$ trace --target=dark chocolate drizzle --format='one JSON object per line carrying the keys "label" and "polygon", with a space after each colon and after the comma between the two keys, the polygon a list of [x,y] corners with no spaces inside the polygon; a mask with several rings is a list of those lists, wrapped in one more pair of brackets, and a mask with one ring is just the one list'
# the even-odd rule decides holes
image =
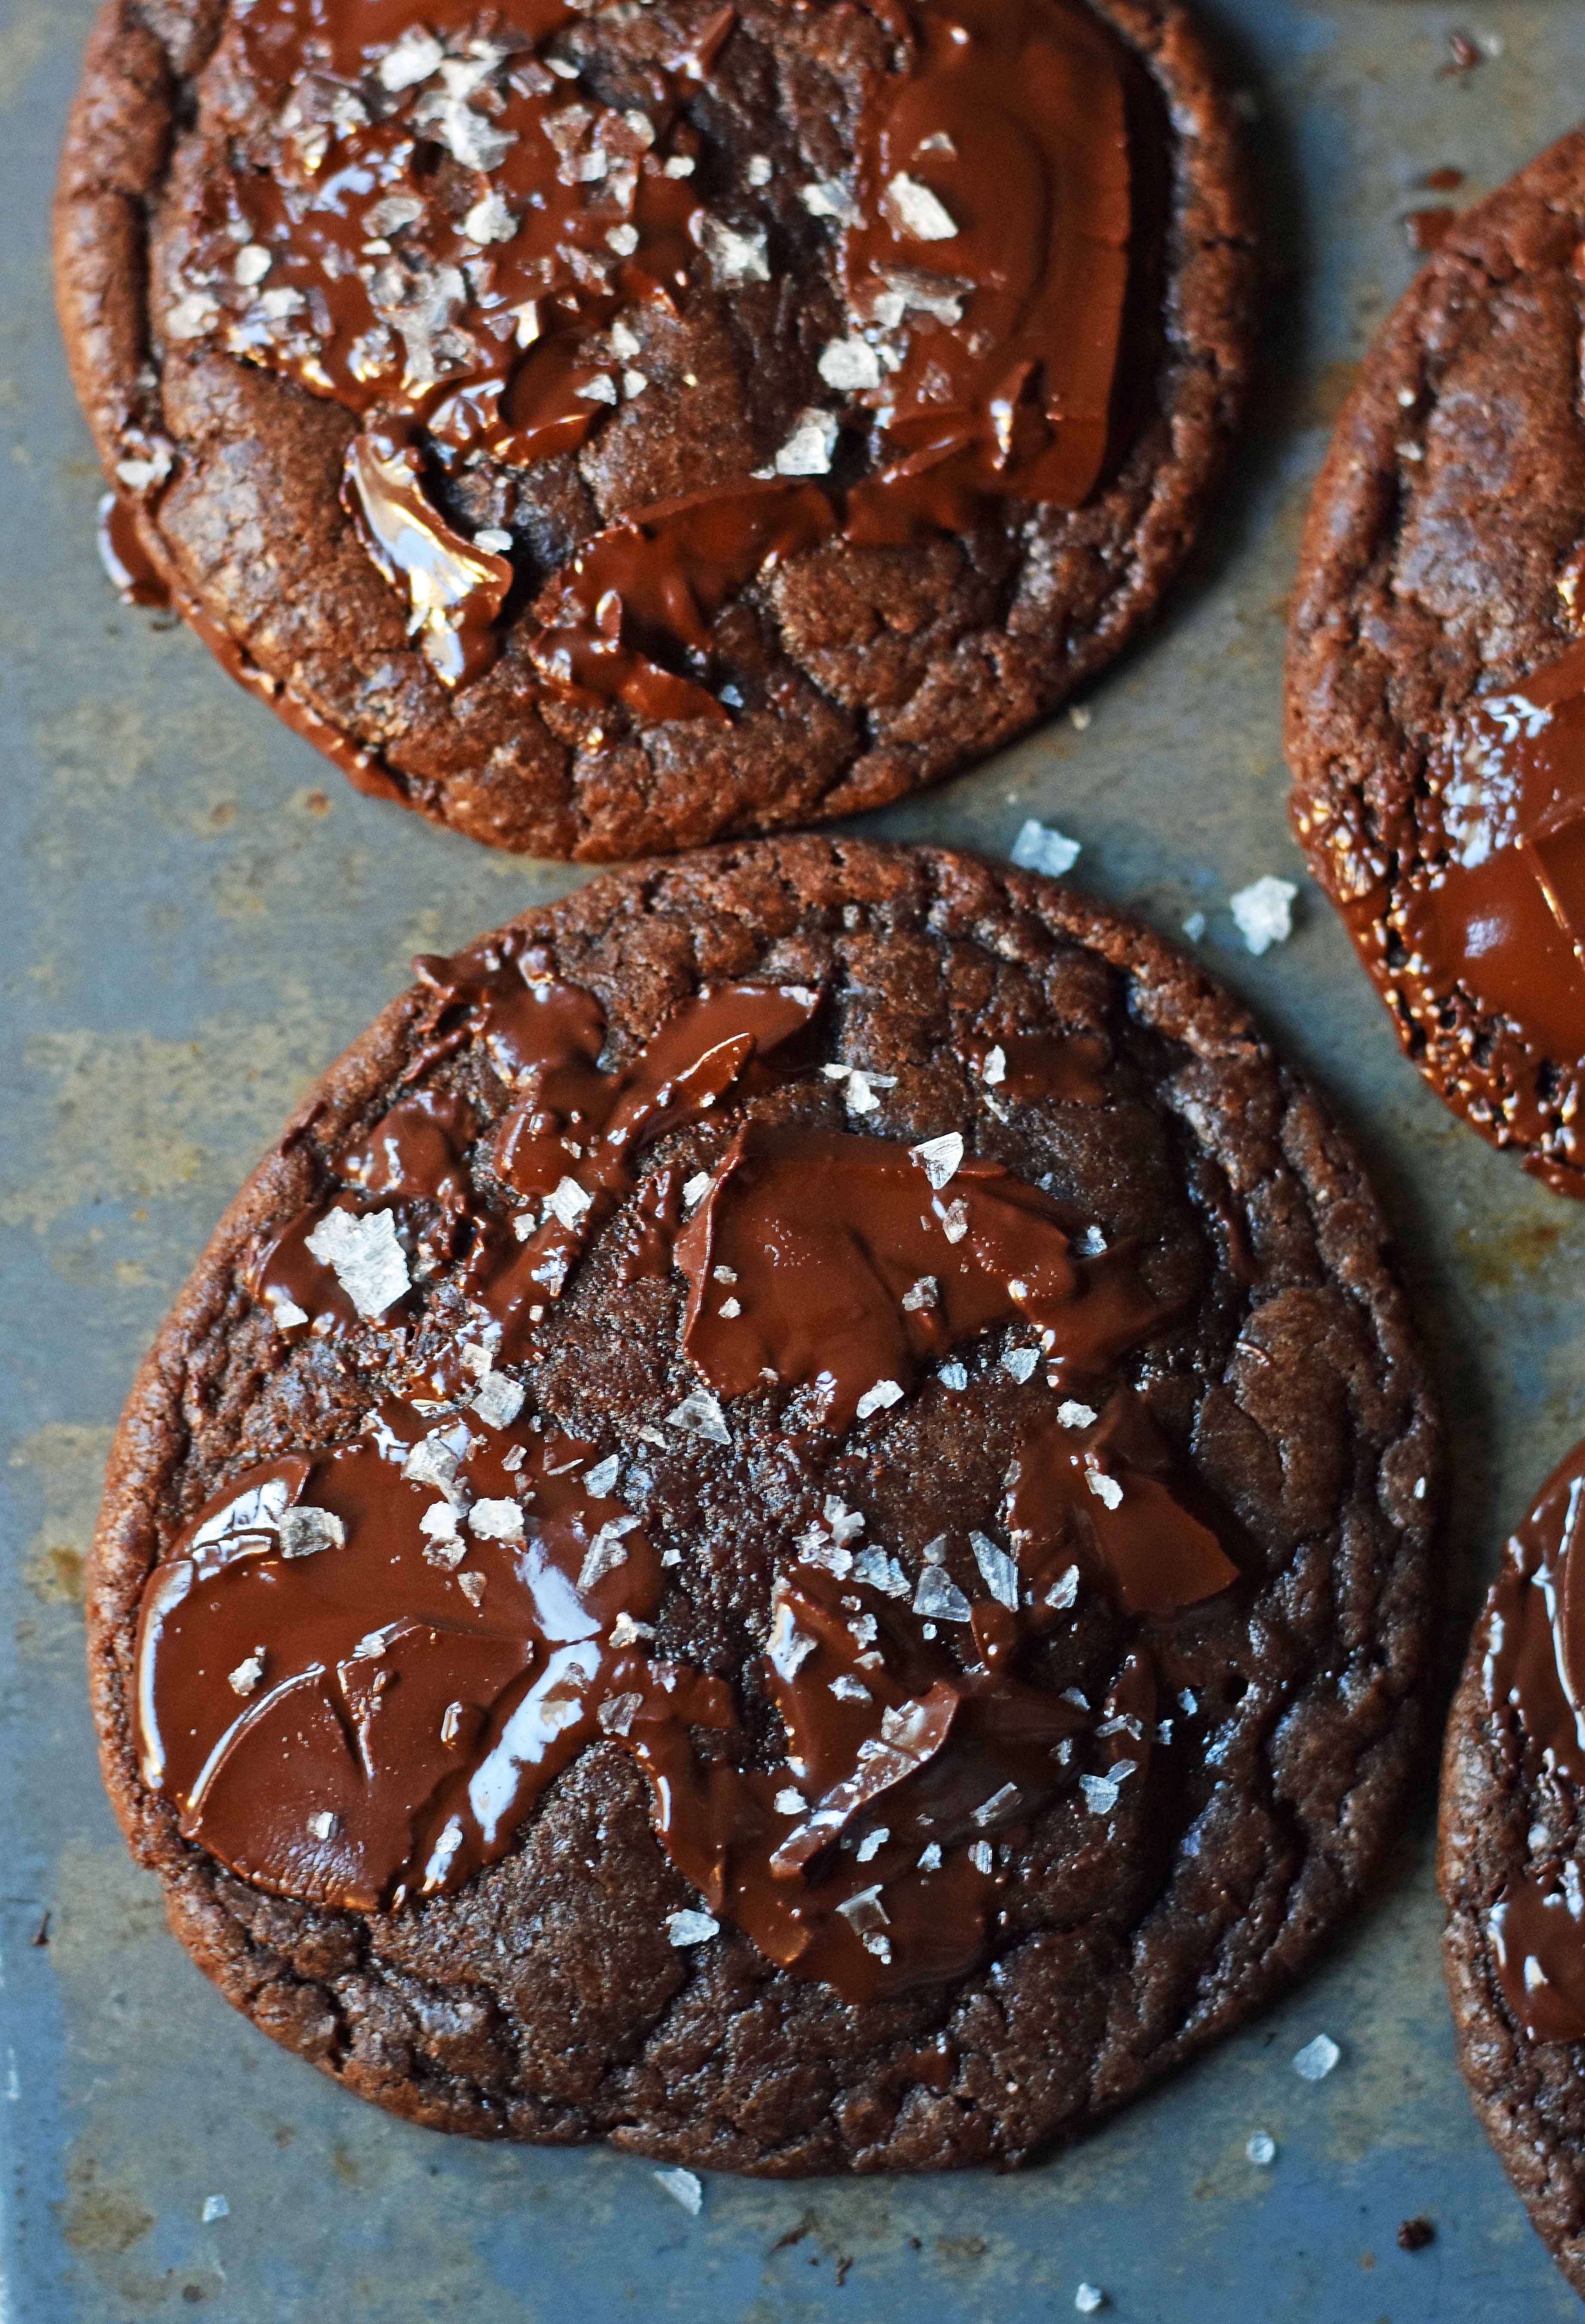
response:
{"label": "dark chocolate drizzle", "polygon": [[[265,117],[235,148],[215,213],[201,221],[161,333],[167,343],[212,342],[344,405],[363,423],[347,453],[342,495],[365,549],[411,608],[410,630],[446,685],[466,684],[490,665],[515,568],[507,540],[465,538],[441,510],[437,485],[483,457],[518,469],[576,448],[648,380],[629,360],[637,342],[624,318],[772,279],[771,218],[724,220],[706,208],[694,100],[736,26],[724,9],[685,51],[644,66],[647,105],[619,109],[594,97],[563,35],[599,21],[562,0],[523,0],[486,18],[467,0],[259,0],[232,16],[217,70],[242,76]],[[923,0],[882,11],[894,59],[863,115],[850,182],[804,189],[834,238],[850,335],[812,364],[806,422],[869,450],[843,455],[846,490],[806,481],[810,466],[766,446],[769,471],[622,517],[592,538],[543,594],[528,655],[547,694],[585,704],[619,700],[647,722],[729,715],[708,679],[714,616],[750,580],[832,536],[891,545],[972,530],[987,506],[1008,499],[1078,508],[1104,477],[1119,401],[1138,405],[1137,381],[1124,377],[1136,264],[1154,265],[1154,156],[1138,157],[1137,68],[1118,36],[1075,0]]]}
{"label": "dark chocolate drizzle", "polygon": [[[1559,1776],[1579,1797],[1585,1794],[1585,1558],[1579,1547],[1585,1518],[1585,1448],[1582,1443],[1555,1471],[1509,1545],[1490,1606],[1482,1678],[1487,1708],[1494,1719],[1516,1720],[1526,1794],[1546,1776]],[[1515,2019],[1536,2043],[1585,2041],[1585,1892],[1578,1854],[1571,1852],[1531,1854],[1523,1872],[1509,1877],[1488,1916],[1488,1929],[1503,1992]]]}
{"label": "dark chocolate drizzle", "polygon": [[[1030,1657],[1095,1589],[1138,1625],[1176,1615],[1238,1582],[1217,1526],[1116,1367],[1169,1318],[1125,1245],[1102,1250],[1082,1220],[948,1134],[914,1145],[777,1118],[778,1089],[825,1086],[819,991],[754,982],[706,989],[614,1064],[596,997],[556,979],[535,948],[511,942],[421,966],[430,998],[411,1077],[471,1048],[511,1095],[494,1119],[433,1084],[406,1095],[337,1157],[332,1185],[259,1248],[249,1284],[290,1343],[326,1338],[384,1382],[356,1438],[235,1477],[187,1527],[145,1585],[138,1648],[138,1720],[145,1781],[174,1802],[182,1832],[259,1887],[371,1913],[461,1884],[507,1850],[542,1790],[583,1748],[602,1739],[632,1753],[651,1784],[659,1842],[709,1908],[742,1927],[769,1960],[862,2001],[965,1972],[982,1953],[1002,1906],[1003,1841],[1083,1782],[1144,1788],[1156,1740],[1154,1663],[1143,1631],[1100,1713],[1038,1683]],[[623,1494],[638,1445],[574,1443],[533,1406],[534,1365],[547,1322],[606,1233],[624,1275],[679,1272],[687,1287],[680,1348],[698,1383],[663,1420],[669,1442],[734,1473],[733,1427],[767,1412],[788,1449],[886,1429],[998,1345],[1027,1406],[997,1528],[938,1542],[906,1568],[835,1496],[779,1557],[763,1643],[765,1685],[783,1744],[752,1751],[735,1686],[653,1651],[667,1594],[663,1558]],[[1063,1065],[1053,1036],[1008,1068],[1000,1086],[1102,1103],[1092,1049]],[[651,1150],[671,1133],[711,1124],[716,1160],[693,1176]]]}

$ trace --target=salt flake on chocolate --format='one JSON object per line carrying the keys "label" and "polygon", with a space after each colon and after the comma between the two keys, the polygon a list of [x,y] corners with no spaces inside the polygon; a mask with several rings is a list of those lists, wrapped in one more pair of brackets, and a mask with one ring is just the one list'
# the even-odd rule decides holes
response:
{"label": "salt flake on chocolate", "polygon": [[874,348],[860,337],[827,343],[817,359],[817,370],[822,380],[835,390],[848,392],[878,389],[881,381],[880,359]]}
{"label": "salt flake on chocolate", "polygon": [[777,473],[785,475],[809,475],[828,474],[839,433],[839,424],[834,415],[812,407],[801,411],[792,432],[776,454],[774,464]]}
{"label": "salt flake on chocolate", "polygon": [[667,1920],[668,1940],[674,1948],[690,1947],[707,1941],[719,1932],[719,1923],[709,1913],[685,1909],[673,1912]]}
{"label": "salt flake on chocolate", "polygon": [[502,1499],[484,1499],[475,1503],[469,1514],[467,1525],[476,1537],[509,1542],[522,1542],[525,1538],[522,1511],[516,1500]]}
{"label": "salt flake on chocolate", "polygon": [[1011,1611],[1018,1610],[1019,1596],[1018,1570],[1012,1557],[981,1532],[972,1531],[969,1537],[981,1575],[993,1598]]}
{"label": "salt flake on chocolate", "polygon": [[249,1655],[228,1674],[228,1684],[236,1694],[243,1697],[251,1695],[262,1681],[264,1668],[265,1648],[257,1646]]}
{"label": "salt flake on chocolate", "polygon": [[360,1317],[374,1321],[411,1288],[407,1259],[397,1236],[394,1218],[388,1210],[360,1216],[340,1209],[328,1212],[307,1240],[308,1250],[323,1264],[330,1267]]}
{"label": "salt flake on chocolate", "polygon": [[278,1536],[281,1554],[290,1559],[303,1557],[346,1545],[346,1529],[342,1519],[332,1512],[314,1508],[296,1508],[284,1510],[278,1522]]}
{"label": "salt flake on chocolate", "polygon": [[1292,905],[1299,890],[1295,883],[1267,874],[1231,897],[1230,902],[1232,915],[1249,952],[1258,956],[1275,943],[1286,941],[1292,933]]}
{"label": "salt flake on chocolate", "polygon": [[198,338],[214,327],[219,318],[219,308],[212,296],[204,290],[189,293],[166,311],[164,327],[167,337],[177,341],[188,341]]}
{"label": "salt flake on chocolate", "polygon": [[1032,818],[1023,823],[1009,852],[1014,864],[1057,878],[1070,871],[1083,851],[1080,843]]}
{"label": "salt flake on chocolate", "polygon": [[492,1372],[483,1379],[470,1402],[470,1406],[489,1427],[502,1430],[518,1417],[525,1399],[525,1390],[521,1385],[501,1373]]}
{"label": "salt flake on chocolate", "polygon": [[376,76],[384,88],[397,94],[435,75],[444,60],[444,51],[438,39],[419,26],[410,26],[386,53],[376,67]]}
{"label": "salt flake on chocolate", "polygon": [[934,242],[954,238],[959,230],[949,211],[927,185],[906,173],[898,173],[888,186],[881,204],[895,231],[912,239]]}
{"label": "salt flake on chocolate", "polygon": [[925,1171],[932,1189],[938,1192],[946,1186],[961,1167],[964,1155],[964,1140],[960,1133],[951,1132],[924,1142],[910,1148],[910,1156]]}
{"label": "salt flake on chocolate", "polygon": [[1056,1416],[1059,1425],[1065,1429],[1081,1429],[1094,1425],[1098,1416],[1094,1408],[1076,1399],[1067,1399],[1059,1404]]}
{"label": "salt flake on chocolate", "polygon": [[572,1177],[564,1176],[547,1201],[547,1211],[570,1231],[576,1230],[592,1205],[593,1197]]}
{"label": "salt flake on chocolate", "polygon": [[687,1397],[667,1416],[668,1425],[711,1442],[725,1445],[732,1442],[720,1404],[707,1390],[696,1390]]}
{"label": "salt flake on chocolate", "polygon": [[858,223],[860,214],[838,180],[825,180],[807,183],[799,189],[799,200],[811,216],[831,219],[844,225]]}

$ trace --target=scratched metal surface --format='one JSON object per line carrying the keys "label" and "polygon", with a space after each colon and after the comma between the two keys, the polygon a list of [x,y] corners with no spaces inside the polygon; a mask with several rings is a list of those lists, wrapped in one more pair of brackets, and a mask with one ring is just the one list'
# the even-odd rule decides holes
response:
{"label": "scratched metal surface", "polygon": [[[79,1582],[106,1450],[134,1365],[229,1194],[303,1087],[403,982],[410,952],[460,942],[581,875],[498,858],[362,798],[227,681],[189,635],[120,608],[98,574],[90,535],[98,478],[66,383],[50,307],[45,212],[58,139],[93,0],[8,0],[0,10],[0,1229],[4,1233],[0,1491],[0,2324],[112,2324],[196,2312],[247,2324],[336,2312],[392,2324],[474,2310],[530,2323],[628,2317],[975,2324],[1069,2314],[1081,2280],[1103,2288],[1118,2318],[1175,2324],[1562,2319],[1574,2310],[1476,2129],[1455,2072],[1436,1960],[1429,1775],[1385,1891],[1322,1969],[1281,2006],[1074,2151],[1023,2177],[775,2187],[714,2181],[693,2220],[632,2160],[469,2146],[397,2124],[341,2094],[232,2015],[165,1932],[154,1884],[131,1867],[98,1786],[82,1683]],[[1065,720],[946,792],[875,819],[874,828],[1005,851],[1024,816],[1042,813],[1084,843],[1076,878],[1170,929],[1204,910],[1206,954],[1307,1065],[1365,1142],[1389,1202],[1441,1363],[1458,1452],[1450,1654],[1507,1526],[1585,1421],[1581,1333],[1571,1291],[1585,1256],[1585,1213],[1541,1191],[1445,1115],[1400,1056],[1330,913],[1306,885],[1292,943],[1258,961],[1239,949],[1225,899],[1261,872],[1303,876],[1286,829],[1277,693],[1285,596],[1307,484],[1359,355],[1413,266],[1399,221],[1425,171],[1451,163],[1481,192],[1571,123],[1585,77],[1585,10],[1564,0],[1504,0],[1469,16],[1426,0],[1207,0],[1252,110],[1281,277],[1259,417],[1216,531],[1156,636],[1095,690],[1084,732]],[[1463,80],[1437,77],[1453,28],[1501,35],[1504,51]],[[1291,2054],[1319,2029],[1341,2043],[1342,2063],[1319,2086],[1295,2077]],[[1398,2221],[1427,2212],[1438,2240],[1413,2257],[1396,2247]],[[1263,2129],[1279,2144],[1272,2168],[1252,2167],[1244,2143]]]}

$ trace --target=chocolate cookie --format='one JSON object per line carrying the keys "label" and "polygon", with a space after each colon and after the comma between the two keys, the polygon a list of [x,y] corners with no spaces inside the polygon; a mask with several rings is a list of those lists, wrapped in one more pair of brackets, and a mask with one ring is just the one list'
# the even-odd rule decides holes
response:
{"label": "chocolate cookie", "polygon": [[1296,830],[1390,1009],[1403,1045],[1448,1104],[1561,1193],[1585,1193],[1585,1149],[1579,1119],[1585,1060],[1585,437],[1578,396],[1585,294],[1585,132],[1573,133],[1457,222],[1384,328],[1346,407],[1312,504],[1292,632],[1286,724]]}
{"label": "chocolate cookie", "polygon": [[1585,1913],[1580,1867],[1585,1837],[1585,1570],[1577,1542],[1585,1492],[1585,1444],[1557,1469],[1512,1541],[1472,1640],[1447,1734],[1442,1780],[1440,1881],[1448,1918],[1443,1959],[1457,2027],[1460,2061],[1485,2128],[1535,2227],[1575,2290],[1585,2297]]}
{"label": "chocolate cookie", "polygon": [[1249,226],[1228,113],[1176,0],[659,0],[643,6],[533,0],[484,12],[466,0],[108,0],[93,37],[65,153],[56,231],[60,302],[76,381],[113,484],[113,567],[147,590],[151,570],[229,669],[369,788],[497,846],[593,859],[625,856],[871,807],[957,770],[1045,715],[1138,630],[1187,549],[1223,456],[1244,380],[1251,283]]}
{"label": "chocolate cookie", "polygon": [[526,2140],[597,2137],[692,2163],[784,2173],[1023,2160],[1120,2102],[1244,2015],[1305,1960],[1357,1898],[1399,1812],[1422,1719],[1439,1433],[1377,1206],[1344,1141],[1228,996],[1144,929],[1047,882],[945,853],[798,839],[609,877],[421,974],[322,1083],[227,1215],[148,1360],[122,1425],[91,1571],[91,1665],[106,1780],[136,1854],[161,1875],[176,1932],[238,2007],[359,2093],[435,2126]]}

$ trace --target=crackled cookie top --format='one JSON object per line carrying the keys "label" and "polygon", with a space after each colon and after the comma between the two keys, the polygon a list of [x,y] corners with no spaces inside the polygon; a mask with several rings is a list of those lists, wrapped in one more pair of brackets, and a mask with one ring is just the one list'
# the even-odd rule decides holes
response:
{"label": "crackled cookie top", "polygon": [[[1080,0],[615,2],[604,7],[270,0],[206,12],[156,69],[111,0],[68,152],[59,249],[67,337],[125,511],[111,525],[115,573],[136,572],[134,535],[216,651],[364,780],[512,844],[608,853],[727,827],[735,785],[765,789],[754,813],[807,814],[892,726],[889,789],[906,787],[898,747],[938,772],[988,719],[1027,723],[1067,662],[1114,647],[1125,601],[1154,595],[1221,447],[1241,363],[1244,255],[1226,131],[1175,10]],[[143,152],[161,81],[170,110],[136,334],[104,198],[109,119]],[[959,704],[919,726],[919,689],[949,684]],[[1218,373],[1188,354],[1202,326],[1218,335]],[[1091,568],[1133,539],[1132,578]],[[242,447],[250,441],[277,471],[274,499]],[[1023,566],[1044,610],[1011,611]],[[719,771],[757,741],[759,774]]]}
{"label": "crackled cookie top", "polygon": [[346,2006],[370,2029],[437,1979],[489,1997],[491,2060],[391,2071],[341,2047],[322,2061],[389,2104],[526,2135],[612,2134],[661,2152],[780,2167],[1026,2152],[1252,2004],[1356,1893],[1407,1771],[1426,1624],[1435,1436],[1371,1199],[1320,1112],[1188,962],[1106,912],[952,856],[796,841],[613,878],[422,972],[419,984],[327,1079],[223,1229],[129,1414],[95,1572],[95,1672],[115,1796],[201,1960],[264,1942],[279,1966],[237,1997],[294,2040],[313,1961],[350,1956]]}

